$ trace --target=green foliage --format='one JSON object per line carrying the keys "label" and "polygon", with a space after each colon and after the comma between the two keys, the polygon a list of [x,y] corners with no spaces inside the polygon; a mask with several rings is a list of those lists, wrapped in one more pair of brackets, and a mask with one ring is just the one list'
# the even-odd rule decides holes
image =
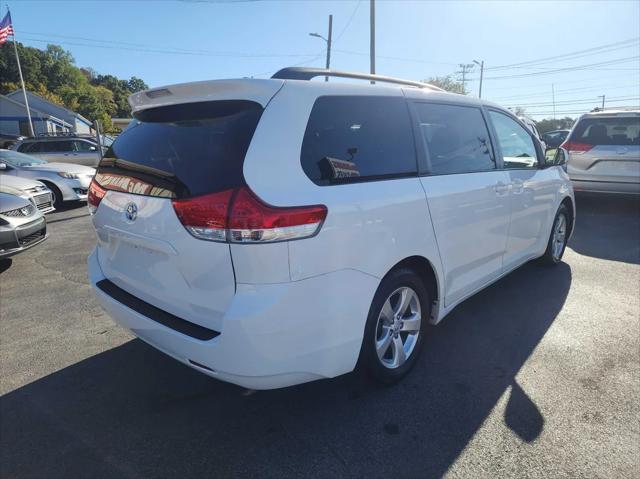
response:
{"label": "green foliage", "polygon": [[462,82],[458,82],[451,74],[447,76],[442,76],[432,77],[423,81],[425,82],[441,88],[446,91],[461,94],[467,94],[468,92]]}
{"label": "green foliage", "polygon": [[541,135],[549,131],[557,130],[562,129],[569,129],[572,127],[575,120],[567,116],[561,119],[544,119],[536,122],[536,126]]}
{"label": "green foliage", "polygon": [[[112,75],[100,75],[90,68],[78,68],[72,55],[59,46],[49,44],[44,51],[17,43],[26,89],[52,102],[73,110],[91,120],[100,119],[106,132],[112,131],[111,117],[130,117],[130,109],[127,99],[130,94],[149,88],[144,81],[133,76],[129,80],[119,79]],[[0,47],[0,94],[6,94],[20,88],[19,75],[12,43],[7,43]]]}

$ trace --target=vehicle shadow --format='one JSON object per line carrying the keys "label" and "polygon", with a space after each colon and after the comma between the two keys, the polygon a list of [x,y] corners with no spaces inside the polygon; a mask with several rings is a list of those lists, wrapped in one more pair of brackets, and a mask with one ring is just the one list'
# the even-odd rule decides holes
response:
{"label": "vehicle shadow", "polygon": [[442,324],[430,330],[421,359],[406,380],[389,388],[374,387],[359,373],[284,389],[250,394],[240,388],[215,381],[168,358],[137,339],[42,378],[0,398],[0,476],[5,477],[307,477],[441,477],[466,447],[503,394],[510,394],[503,421],[524,443],[537,439],[544,426],[544,417],[515,379],[517,374],[548,330],[565,302],[571,283],[571,268],[565,263],[552,268],[528,264],[459,306]]}
{"label": "vehicle shadow", "polygon": [[580,254],[592,257],[635,264],[640,264],[640,198],[629,196],[576,194],[576,205],[577,215],[575,231],[568,245],[569,248]]}
{"label": "vehicle shadow", "polygon": [[86,201],[66,201],[52,213],[53,213],[55,217],[55,213],[77,210],[82,208],[86,208],[87,204]]}
{"label": "vehicle shadow", "polygon": [[0,260],[0,274],[7,270],[11,267],[13,261],[12,258],[3,258],[1,259]]}

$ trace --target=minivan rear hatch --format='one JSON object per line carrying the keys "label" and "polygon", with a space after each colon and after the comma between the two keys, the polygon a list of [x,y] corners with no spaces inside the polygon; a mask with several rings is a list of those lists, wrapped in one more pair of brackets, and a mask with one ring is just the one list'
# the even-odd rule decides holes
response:
{"label": "minivan rear hatch", "polygon": [[199,196],[241,186],[244,182],[242,171],[244,158],[262,113],[264,105],[252,100],[215,100],[159,106],[137,111],[131,124],[112,144],[99,166],[94,180],[102,198],[92,218],[98,235],[97,256],[103,273],[107,279],[126,292],[155,307],[198,325],[220,331],[221,319],[235,292],[235,280],[229,243],[198,239],[187,231],[175,213],[173,201]]}
{"label": "minivan rear hatch", "polygon": [[606,181],[624,183],[637,183],[640,176],[640,116],[636,113],[619,113],[614,116],[606,116],[588,117],[580,120],[563,146],[571,153],[571,160],[569,164],[571,178],[576,180]]}

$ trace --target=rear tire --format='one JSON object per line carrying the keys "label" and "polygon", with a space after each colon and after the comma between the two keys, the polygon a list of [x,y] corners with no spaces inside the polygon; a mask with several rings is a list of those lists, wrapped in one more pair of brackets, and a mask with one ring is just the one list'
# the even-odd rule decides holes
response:
{"label": "rear tire", "polygon": [[42,182],[51,190],[53,197],[53,206],[57,209],[61,208],[63,205],[63,198],[62,194],[58,188],[53,184],[49,182]]}
{"label": "rear tire", "polygon": [[401,268],[391,272],[382,281],[374,297],[367,319],[361,351],[361,364],[375,381],[383,385],[391,385],[403,378],[412,369],[420,355],[430,315],[431,303],[428,292],[420,277],[410,269]]}
{"label": "rear tire", "polygon": [[570,217],[569,212],[566,206],[563,203],[559,208],[555,217],[545,253],[540,259],[543,264],[552,266],[561,262],[564,252],[566,248],[570,225]]}

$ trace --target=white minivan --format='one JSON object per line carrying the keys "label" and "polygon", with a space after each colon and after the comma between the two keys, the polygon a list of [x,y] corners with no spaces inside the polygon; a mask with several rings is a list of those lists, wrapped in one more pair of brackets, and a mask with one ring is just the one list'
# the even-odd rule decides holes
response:
{"label": "white minivan", "polygon": [[[268,79],[237,79],[180,84],[136,93],[130,97],[134,120],[109,148],[90,187],[88,200],[98,244],[88,259],[89,277],[102,305],[114,320],[154,347],[197,370],[221,380],[256,389],[277,388],[348,373],[359,364],[381,383],[392,383],[406,374],[417,361],[429,323],[438,323],[460,302],[528,261],[540,257],[549,265],[560,262],[576,216],[571,184],[561,165],[546,163],[539,143],[512,113],[496,105],[412,81],[318,69],[287,68]],[[325,76],[363,79],[367,82],[317,82],[310,79]]]}

